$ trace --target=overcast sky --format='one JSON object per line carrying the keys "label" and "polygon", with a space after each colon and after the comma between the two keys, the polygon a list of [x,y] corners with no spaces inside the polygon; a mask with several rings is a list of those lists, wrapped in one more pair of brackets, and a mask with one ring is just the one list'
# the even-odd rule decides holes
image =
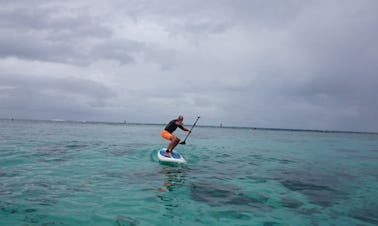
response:
{"label": "overcast sky", "polygon": [[165,123],[179,114],[184,115],[186,125],[192,124],[198,114],[201,118],[200,125],[242,126],[334,130],[378,131],[378,0],[372,0],[216,0],[109,0],[105,1],[91,0],[20,0],[16,1],[0,0],[0,118],[57,119],[95,121]]}

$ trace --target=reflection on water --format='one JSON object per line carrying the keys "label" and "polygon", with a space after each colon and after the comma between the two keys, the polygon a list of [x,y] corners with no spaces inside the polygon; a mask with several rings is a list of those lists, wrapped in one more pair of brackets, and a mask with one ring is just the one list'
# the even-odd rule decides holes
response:
{"label": "reflection on water", "polygon": [[185,179],[186,173],[184,168],[167,165],[162,165],[162,168],[160,172],[164,176],[165,180],[164,179],[163,187],[160,187],[156,190],[159,192],[173,191],[177,189],[178,187],[183,185],[185,181]]}

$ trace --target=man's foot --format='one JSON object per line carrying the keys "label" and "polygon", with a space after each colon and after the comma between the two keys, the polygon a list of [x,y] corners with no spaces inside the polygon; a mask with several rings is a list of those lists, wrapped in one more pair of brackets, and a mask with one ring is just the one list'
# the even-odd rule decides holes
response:
{"label": "man's foot", "polygon": [[171,151],[166,151],[164,155],[166,157],[171,157]]}

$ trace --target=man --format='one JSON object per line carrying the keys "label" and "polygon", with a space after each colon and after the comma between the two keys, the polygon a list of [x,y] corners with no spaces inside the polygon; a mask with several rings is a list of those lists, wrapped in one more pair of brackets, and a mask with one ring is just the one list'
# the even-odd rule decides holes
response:
{"label": "man", "polygon": [[184,131],[188,131],[190,133],[191,131],[183,126],[183,119],[184,119],[182,115],[179,115],[177,119],[171,120],[166,126],[164,130],[162,130],[161,134],[164,139],[170,140],[170,142],[167,148],[165,155],[166,157],[170,157],[172,151],[177,145],[180,141],[180,139],[172,133],[178,128],[176,127],[178,127]]}

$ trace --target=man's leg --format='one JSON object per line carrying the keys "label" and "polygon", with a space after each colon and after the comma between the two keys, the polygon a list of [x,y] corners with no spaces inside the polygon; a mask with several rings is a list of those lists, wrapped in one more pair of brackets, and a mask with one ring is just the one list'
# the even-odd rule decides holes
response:
{"label": "man's leg", "polygon": [[173,149],[173,147],[175,142],[175,138],[176,136],[172,134],[172,136],[170,138],[170,142],[166,150],[165,156],[168,157],[170,157],[171,154],[170,153]]}
{"label": "man's leg", "polygon": [[179,144],[180,140],[178,137],[175,137],[172,147],[171,151],[174,150],[175,147]]}
{"label": "man's leg", "polygon": [[174,151],[174,149],[180,141],[180,139],[174,135],[172,135],[171,140],[171,142],[170,142],[166,151],[165,156],[169,157],[170,155],[170,151],[171,153],[173,149]]}

